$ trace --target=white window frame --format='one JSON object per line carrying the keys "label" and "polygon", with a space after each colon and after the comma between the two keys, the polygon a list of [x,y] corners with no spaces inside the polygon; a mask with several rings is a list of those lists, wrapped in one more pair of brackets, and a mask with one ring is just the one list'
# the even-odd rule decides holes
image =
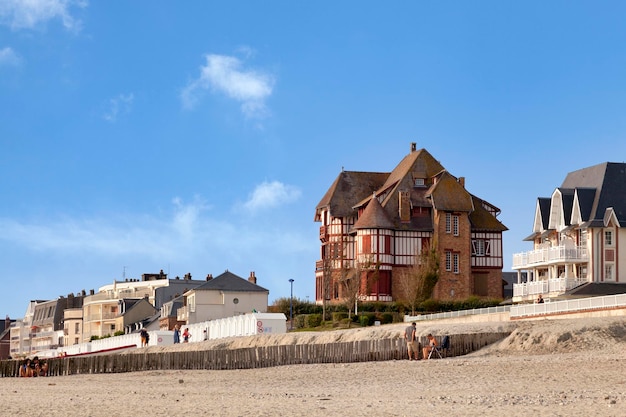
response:
{"label": "white window frame", "polygon": [[612,247],[614,246],[613,231],[612,229],[609,229],[604,231],[604,240],[605,246]]}
{"label": "white window frame", "polygon": [[454,253],[452,254],[453,266],[453,272],[456,274],[460,273],[459,272],[459,253]]}
{"label": "white window frame", "polygon": [[452,252],[450,251],[446,251],[445,254],[445,267],[446,271],[451,271],[452,269]]}
{"label": "white window frame", "polygon": [[453,215],[452,217],[452,221],[453,235],[455,236],[459,236],[459,216],[457,215]]}
{"label": "white window frame", "polygon": [[613,263],[606,263],[604,266],[604,280],[607,281],[614,281],[614,267]]}
{"label": "white window frame", "polygon": [[445,232],[448,234],[452,233],[451,232],[451,213],[445,213]]}

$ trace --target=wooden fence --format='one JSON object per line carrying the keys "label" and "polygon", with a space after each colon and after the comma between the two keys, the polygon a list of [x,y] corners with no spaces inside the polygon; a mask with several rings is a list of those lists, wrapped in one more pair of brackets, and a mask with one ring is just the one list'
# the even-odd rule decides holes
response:
{"label": "wooden fence", "polygon": [[[262,368],[275,366],[305,364],[330,363],[342,363],[407,359],[406,344],[402,338],[371,340],[322,344],[303,344],[248,347],[250,348],[190,351],[152,352],[140,348],[130,353],[120,354],[97,355],[47,359],[49,366],[49,376],[130,372],[153,370],[194,370],[199,369],[212,370]],[[510,332],[500,333],[460,334],[450,335],[450,348],[444,353],[448,357],[465,355],[507,337]],[[19,375],[20,361],[14,360],[0,361],[0,377],[14,377]],[[426,342],[426,338],[420,338],[420,346]],[[440,344],[442,338],[438,337]]]}

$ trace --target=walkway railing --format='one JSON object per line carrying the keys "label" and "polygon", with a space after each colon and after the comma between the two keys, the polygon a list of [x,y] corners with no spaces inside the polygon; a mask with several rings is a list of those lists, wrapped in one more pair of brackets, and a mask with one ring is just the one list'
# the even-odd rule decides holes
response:
{"label": "walkway railing", "polygon": [[453,318],[476,315],[483,314],[490,314],[508,312],[512,306],[508,305],[506,306],[500,306],[476,309],[454,311],[448,312],[436,313],[419,315],[415,316],[405,315],[404,322],[435,320],[449,318]]}
{"label": "walkway railing", "polygon": [[523,304],[511,306],[510,315],[511,318],[521,318],[551,314],[573,313],[594,310],[601,310],[615,308],[626,308],[626,294],[613,295],[576,299],[572,300],[554,301],[546,303],[536,304]]}

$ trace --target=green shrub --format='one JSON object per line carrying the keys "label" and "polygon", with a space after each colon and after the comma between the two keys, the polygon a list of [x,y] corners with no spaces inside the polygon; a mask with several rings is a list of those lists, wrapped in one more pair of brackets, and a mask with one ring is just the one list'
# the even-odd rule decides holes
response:
{"label": "green shrub", "polygon": [[359,314],[358,319],[360,325],[364,327],[373,325],[376,319],[376,315],[374,313],[368,312],[364,312],[366,313]]}
{"label": "green shrub", "polygon": [[295,315],[293,319],[293,328],[296,329],[304,328],[305,326],[305,315]]}
{"label": "green shrub", "polygon": [[322,315],[320,314],[307,314],[309,315],[305,315],[305,327],[308,328],[314,328],[320,326],[322,322]]}
{"label": "green shrub", "polygon": [[441,308],[440,302],[436,300],[432,299],[428,299],[421,303],[420,307],[425,311],[430,313],[431,312],[436,312],[441,311],[440,306]]}
{"label": "green shrub", "polygon": [[333,323],[339,322],[347,318],[348,318],[348,316],[347,312],[333,312],[332,315],[332,319]]}
{"label": "green shrub", "polygon": [[386,324],[393,323],[394,319],[394,317],[393,313],[387,312],[380,314],[380,320],[381,324]]}

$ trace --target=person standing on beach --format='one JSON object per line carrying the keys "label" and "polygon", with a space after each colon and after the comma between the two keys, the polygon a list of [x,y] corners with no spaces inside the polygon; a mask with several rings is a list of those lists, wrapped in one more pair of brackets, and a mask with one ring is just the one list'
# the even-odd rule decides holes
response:
{"label": "person standing on beach", "polygon": [[413,356],[418,361],[418,351],[416,343],[416,323],[412,322],[411,326],[406,327],[404,334],[404,338],[407,343],[407,348],[408,356],[409,360],[413,360]]}
{"label": "person standing on beach", "polygon": [[141,339],[141,346],[144,347],[148,346],[149,337],[148,332],[144,329],[142,329],[140,333]]}
{"label": "person standing on beach", "polygon": [[183,336],[183,343],[188,343],[191,336],[191,335],[188,328],[185,328],[185,329],[182,336]]}
{"label": "person standing on beach", "polygon": [[178,324],[177,323],[174,327],[174,344],[176,344],[180,343],[180,328]]}

